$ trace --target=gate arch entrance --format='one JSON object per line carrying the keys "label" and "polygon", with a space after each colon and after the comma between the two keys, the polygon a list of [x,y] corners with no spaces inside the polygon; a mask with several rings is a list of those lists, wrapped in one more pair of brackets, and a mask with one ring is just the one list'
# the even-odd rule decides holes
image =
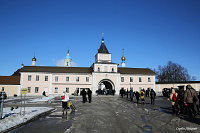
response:
{"label": "gate arch entrance", "polygon": [[114,84],[111,80],[107,79],[104,79],[100,81],[98,85],[98,89],[97,93],[100,95],[114,95],[115,93],[115,88]]}

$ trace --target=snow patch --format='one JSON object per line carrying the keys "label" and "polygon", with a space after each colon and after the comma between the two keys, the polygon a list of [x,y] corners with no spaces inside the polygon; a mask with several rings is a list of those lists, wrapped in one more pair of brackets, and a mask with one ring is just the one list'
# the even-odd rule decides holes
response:
{"label": "snow patch", "polygon": [[[0,132],[1,132],[8,129],[12,127],[14,127],[23,123],[24,123],[38,115],[51,110],[54,108],[44,107],[26,107],[25,110],[25,113],[24,115],[20,115],[20,108],[15,109],[11,111],[11,108],[3,108],[3,118],[5,119],[0,120]],[[23,111],[24,111],[23,108],[22,111]],[[23,114],[24,112],[22,112]]]}

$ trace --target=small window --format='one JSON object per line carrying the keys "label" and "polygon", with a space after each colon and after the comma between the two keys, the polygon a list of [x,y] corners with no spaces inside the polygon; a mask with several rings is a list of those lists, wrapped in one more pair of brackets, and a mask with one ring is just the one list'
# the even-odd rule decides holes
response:
{"label": "small window", "polygon": [[130,82],[133,82],[133,77],[130,77]]}
{"label": "small window", "polygon": [[76,82],[79,82],[79,77],[76,77]]}
{"label": "small window", "polygon": [[31,91],[31,87],[28,87],[28,93],[32,92]]}
{"label": "small window", "polygon": [[151,78],[149,76],[148,78],[148,82],[151,82]]}
{"label": "small window", "polygon": [[39,91],[39,87],[35,87],[35,93],[38,93]]}
{"label": "small window", "polygon": [[114,68],[112,68],[112,72],[114,72]]}
{"label": "small window", "polygon": [[66,91],[68,94],[69,92],[69,88],[67,86]]}
{"label": "small window", "polygon": [[86,82],[89,82],[89,77],[86,77]]}
{"label": "small window", "polygon": [[139,82],[142,82],[142,78],[140,76],[139,78]]}
{"label": "small window", "polygon": [[2,87],[2,91],[4,91],[4,87]]}
{"label": "small window", "polygon": [[69,77],[66,77],[66,81],[68,82],[69,81]]}
{"label": "small window", "polygon": [[58,93],[58,87],[55,87],[55,93]]}
{"label": "small window", "polygon": [[39,75],[36,75],[36,81],[39,81]]}
{"label": "small window", "polygon": [[28,81],[31,81],[32,76],[30,75],[28,75]]}
{"label": "small window", "polygon": [[100,68],[98,66],[98,72],[100,72]]}
{"label": "small window", "polygon": [[55,76],[55,82],[58,82],[58,76]]}
{"label": "small window", "polygon": [[124,77],[121,77],[121,82],[124,82]]}
{"label": "small window", "polygon": [[48,81],[48,76],[45,76],[45,81]]}

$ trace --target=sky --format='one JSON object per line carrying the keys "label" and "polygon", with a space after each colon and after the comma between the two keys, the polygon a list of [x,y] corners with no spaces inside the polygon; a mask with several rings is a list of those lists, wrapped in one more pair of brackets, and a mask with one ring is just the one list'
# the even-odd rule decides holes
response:
{"label": "sky", "polygon": [[200,0],[0,0],[0,50],[1,54],[0,59],[0,76],[6,76],[10,75],[20,68],[22,63],[26,66],[30,66],[35,53],[37,59],[36,66],[60,66],[67,53],[68,48],[70,50],[70,54],[73,61],[73,66],[80,67],[90,67],[95,60],[94,57],[101,43],[102,33],[103,31],[106,46],[112,55],[112,62],[121,64],[122,49],[125,48],[126,66],[134,68],[149,68],[156,69],[159,65],[164,66],[169,61],[179,64],[186,68],[191,76],[196,76],[197,80],[200,80],[200,27]]}

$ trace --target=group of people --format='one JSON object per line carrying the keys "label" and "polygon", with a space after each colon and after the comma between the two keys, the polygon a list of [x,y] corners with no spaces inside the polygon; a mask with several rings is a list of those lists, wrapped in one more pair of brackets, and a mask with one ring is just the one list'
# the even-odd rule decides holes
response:
{"label": "group of people", "polygon": [[200,91],[198,97],[197,94],[195,90],[191,85],[187,85],[185,91],[184,88],[180,89],[181,90],[177,90],[173,88],[171,88],[170,98],[171,102],[172,108],[173,113],[178,115],[181,114],[187,114],[191,117],[195,117],[199,112],[200,114],[199,104],[200,106]]}
{"label": "group of people", "polygon": [[152,89],[150,90],[149,88],[145,91],[143,88],[140,92],[136,91],[134,92],[132,87],[129,92],[127,88],[127,91],[124,90],[124,88],[121,89],[120,90],[120,94],[122,98],[126,95],[128,99],[129,96],[130,98],[131,99],[129,100],[134,101],[134,97],[135,97],[138,104],[140,99],[141,101],[141,103],[144,104],[145,102],[145,96],[148,97],[150,97],[151,101],[151,104],[154,104],[155,103],[155,99],[156,95],[155,91]]}
{"label": "group of people", "polygon": [[88,87],[87,91],[87,93],[85,89],[82,89],[81,93],[79,94],[83,96],[82,97],[83,103],[87,102],[87,96],[85,95],[89,95],[88,96],[89,103],[91,103],[92,97],[92,92]]}

